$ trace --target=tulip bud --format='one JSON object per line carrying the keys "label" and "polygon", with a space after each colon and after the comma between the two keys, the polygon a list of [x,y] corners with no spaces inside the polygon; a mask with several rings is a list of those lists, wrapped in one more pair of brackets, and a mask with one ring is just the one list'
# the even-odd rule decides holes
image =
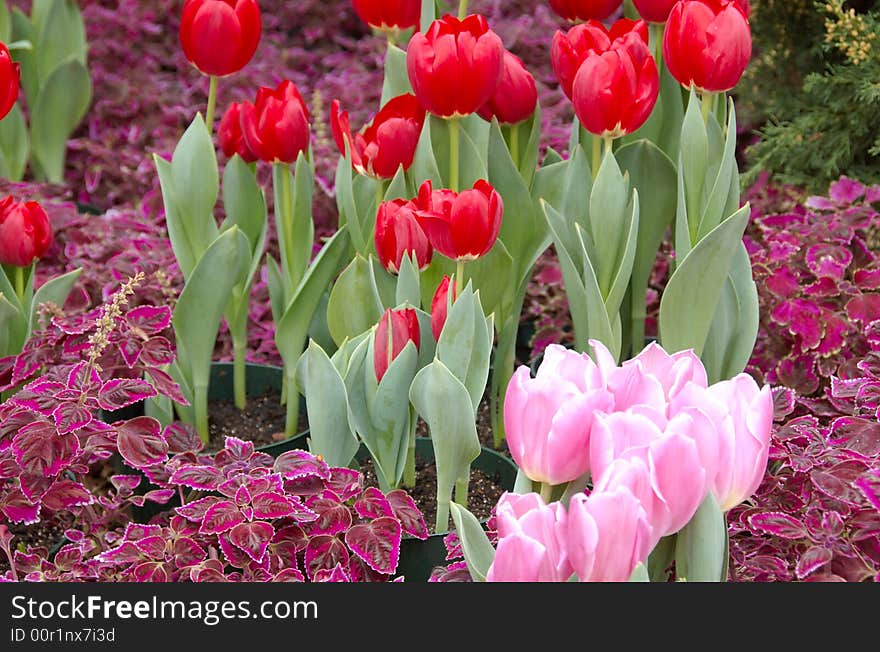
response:
{"label": "tulip bud", "polygon": [[592,375],[592,362],[575,354],[569,354],[561,347],[549,347],[535,378],[531,378],[529,367],[523,366],[516,370],[508,386],[504,402],[504,423],[509,449],[514,460],[525,475],[534,481],[552,485],[564,484],[581,476],[590,469],[590,431],[595,413],[611,409],[613,404],[610,394],[600,385],[587,387],[586,383]]}
{"label": "tulip bud", "polygon": [[52,232],[48,217],[41,205],[36,202],[15,202],[11,195],[0,201],[0,264],[18,267],[29,267],[35,260],[44,256],[52,241]]}
{"label": "tulip bud", "polygon": [[247,163],[255,162],[258,158],[249,148],[242,132],[240,119],[241,103],[232,103],[227,110],[222,119],[218,129],[218,138],[221,149],[226,156],[230,158],[237,153]]}
{"label": "tulip bud", "polygon": [[414,211],[416,207],[413,202],[400,199],[382,203],[378,210],[375,229],[375,245],[380,262],[392,274],[398,274],[404,255],[414,254],[419,269],[424,270],[430,264],[433,254],[433,248],[415,216]]}
{"label": "tulip bud", "polygon": [[377,382],[381,382],[382,378],[395,358],[399,355],[410,339],[418,350],[420,343],[420,333],[418,317],[416,311],[411,308],[393,310],[389,308],[383,314],[375,333],[374,348],[374,366]]}
{"label": "tulip bud", "polygon": [[187,59],[205,75],[226,76],[241,70],[252,58],[259,43],[262,27],[260,10],[256,0],[186,0],[182,12],[180,30],[180,41]]}
{"label": "tulip bud", "polygon": [[663,46],[664,59],[671,74],[679,83],[688,89],[693,84],[698,90],[712,93],[729,91],[738,83],[748,64],[751,56],[751,37],[749,24],[743,7],[732,0],[682,0],[673,7],[664,31]]}
{"label": "tulip bud", "polygon": [[572,22],[578,20],[586,21],[589,20],[605,20],[621,6],[623,0],[549,0],[552,9],[561,17]]}
{"label": "tulip bud", "polygon": [[457,260],[472,260],[488,253],[497,239],[503,215],[503,202],[499,193],[486,180],[478,180],[473,188],[457,194],[447,189],[432,191],[432,185],[429,179],[420,186],[416,216],[435,250],[449,258]]}
{"label": "tulip bud", "polygon": [[20,68],[19,64],[12,61],[9,51],[5,44],[0,41],[0,121],[9,113],[19,96]]}
{"label": "tulip bud", "polygon": [[505,51],[502,77],[492,97],[478,112],[483,119],[490,121],[496,116],[500,124],[515,124],[527,119],[534,113],[538,99],[535,79],[524,66],[520,58],[508,51]]}
{"label": "tulip bud", "polygon": [[573,570],[581,582],[626,582],[637,564],[646,560],[651,548],[651,527],[647,520],[642,503],[625,487],[618,487],[613,490],[595,491],[589,496],[578,494],[572,497],[568,509],[566,544]]}
{"label": "tulip bud", "polygon": [[348,113],[340,110],[339,100],[334,100],[331,106],[331,127],[335,142],[341,154],[345,155],[347,141],[353,166],[360,174],[387,179],[393,178],[401,165],[407,171],[413,161],[425,117],[425,111],[413,94],[406,94],[391,99],[383,106],[370,125],[365,126],[359,133],[352,137]]}
{"label": "tulip bud", "polygon": [[656,23],[665,23],[673,7],[679,0],[633,0],[633,3],[640,16],[646,21]]}
{"label": "tulip bud", "polygon": [[387,32],[399,31],[414,27],[418,27],[421,13],[421,0],[352,0],[353,7],[358,16],[372,28]]}
{"label": "tulip bud", "polygon": [[475,14],[461,20],[449,15],[434,21],[426,32],[415,32],[407,48],[407,71],[413,89],[420,102],[429,112],[444,118],[461,117],[475,112],[490,100],[502,77],[504,48],[500,37],[490,29],[485,17]]}
{"label": "tulip bud", "polygon": [[759,389],[752,376],[742,373],[730,380],[717,383],[708,388],[709,393],[729,408],[729,417],[719,427],[721,441],[718,473],[712,489],[723,511],[727,511],[750,497],[758,488],[766,472],[773,418],[773,401],[769,385]]}
{"label": "tulip bud", "polygon": [[573,572],[568,557],[566,539],[568,532],[566,511],[562,504],[557,502],[547,505],[538,494],[533,493],[521,495],[505,492],[499,500],[496,509],[496,527],[499,539],[495,556],[486,576],[486,582],[566,582]]}
{"label": "tulip bud", "polygon": [[438,286],[431,303],[431,327],[435,340],[439,341],[440,336],[446,321],[449,303],[449,292],[451,287],[452,295],[452,303],[457,297],[457,291],[455,285],[449,276],[444,275]]}
{"label": "tulip bud", "polygon": [[266,162],[291,164],[295,162],[300,152],[307,152],[310,140],[309,119],[309,112],[295,84],[288,80],[280,82],[277,88],[259,87],[254,104],[243,103],[240,108],[240,116],[242,131],[248,148],[261,160]]}
{"label": "tulip bud", "polygon": [[617,138],[633,132],[643,125],[651,113],[659,94],[659,72],[648,47],[638,34],[632,33],[614,41],[608,51],[598,54],[589,54],[578,70],[573,83],[572,97],[576,115],[585,129],[598,136]]}
{"label": "tulip bud", "polygon": [[591,53],[600,54],[608,50],[613,42],[624,37],[631,32],[635,32],[647,45],[649,39],[647,25],[644,21],[635,21],[627,19],[619,19],[609,30],[601,23],[595,20],[574,26],[566,32],[557,31],[553,38],[551,48],[551,65],[564,93],[571,99],[574,79],[582,63]]}

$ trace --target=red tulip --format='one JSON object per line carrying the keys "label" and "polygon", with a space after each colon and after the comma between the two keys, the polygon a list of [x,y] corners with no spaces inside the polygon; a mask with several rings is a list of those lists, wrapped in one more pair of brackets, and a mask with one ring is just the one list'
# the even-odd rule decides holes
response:
{"label": "red tulip", "polygon": [[515,124],[527,119],[534,113],[538,99],[535,79],[524,66],[520,58],[508,51],[504,51],[503,71],[501,79],[494,93],[487,103],[477,111],[484,120],[491,121],[493,116],[498,118],[500,124]]}
{"label": "red tulip", "polygon": [[474,113],[491,98],[502,77],[504,48],[500,37],[490,29],[485,18],[480,15],[471,15],[463,20],[447,15],[431,23],[426,33],[418,32],[413,35],[407,50],[407,68],[409,78],[415,93],[422,105],[430,112],[444,118],[458,117]]}
{"label": "red tulip", "polygon": [[5,44],[0,41],[0,120],[2,120],[11,110],[18,98],[19,93],[20,73],[20,68],[19,64],[12,61],[9,51]]}
{"label": "red tulip", "polygon": [[375,244],[380,262],[388,271],[394,274],[398,273],[404,254],[414,253],[419,269],[423,270],[430,264],[433,254],[433,248],[415,216],[416,205],[412,202],[401,199],[381,203],[377,213],[375,229]]}
{"label": "red tulip", "polygon": [[262,27],[260,10],[256,0],[186,0],[182,13],[180,29],[180,40],[187,59],[205,75],[226,76],[241,70],[252,58],[259,43]]}
{"label": "red tulip", "polygon": [[415,309],[410,308],[393,310],[389,308],[383,314],[376,330],[374,344],[374,366],[377,382],[380,382],[391,364],[406,346],[407,342],[412,340],[417,350],[420,344],[420,333],[418,317]]}
{"label": "red tulip", "polygon": [[425,111],[413,94],[406,94],[390,99],[374,118],[371,124],[352,137],[348,113],[340,110],[339,100],[334,100],[331,106],[331,130],[340,153],[345,154],[345,143],[348,142],[353,166],[359,173],[378,178],[392,178],[402,164],[405,171],[412,164],[425,117]]}
{"label": "red tulip", "polygon": [[751,55],[751,40],[750,29],[744,8],[731,0],[682,0],[672,9],[664,31],[663,48],[664,59],[671,74],[679,83],[688,88],[693,84],[699,91],[714,92],[724,92],[736,86],[749,62]]}
{"label": "red tulip", "polygon": [[453,304],[457,296],[456,285],[449,276],[445,275],[439,284],[432,300],[431,307],[431,327],[435,340],[439,340],[441,334],[446,321],[449,302],[448,296],[451,288]]}
{"label": "red tulip", "polygon": [[605,137],[617,138],[637,130],[648,118],[656,102],[659,92],[659,73],[648,47],[637,33],[632,33],[613,42],[609,50],[600,54],[589,54],[579,69],[573,84],[573,102],[576,114],[581,124],[591,133]]}
{"label": "red tulip", "polygon": [[419,211],[415,214],[434,248],[444,256],[457,260],[472,260],[486,254],[494,244],[499,234],[503,213],[503,203],[500,194],[485,180],[478,180],[473,188],[457,194],[449,190],[433,191],[430,180],[423,183],[419,191],[418,201]]}
{"label": "red tulip", "polygon": [[309,121],[309,112],[295,84],[286,79],[275,89],[260,86],[254,104],[242,103],[240,110],[241,127],[247,145],[257,158],[267,162],[294,163],[300,152],[307,152],[310,140]]}
{"label": "red tulip", "polygon": [[584,21],[591,20],[605,20],[621,6],[623,0],[549,0],[551,7],[558,15],[567,20],[572,21],[580,20]]}
{"label": "red tulip", "polygon": [[259,159],[248,146],[241,128],[241,103],[232,103],[225,113],[218,130],[218,139],[222,150],[226,156],[230,158],[237,153],[246,162],[254,162]]}
{"label": "red tulip", "polygon": [[52,242],[52,232],[47,214],[39,203],[33,201],[27,202],[16,202],[11,195],[0,201],[0,263],[17,267],[29,267],[35,260],[44,256]]}
{"label": "red tulip", "polygon": [[571,100],[573,82],[580,66],[590,53],[599,54],[608,50],[614,41],[634,31],[648,45],[648,30],[646,22],[620,19],[608,31],[602,23],[595,20],[574,26],[566,32],[557,31],[553,37],[551,49],[551,61],[553,69],[563,91]]}
{"label": "red tulip", "polygon": [[[642,18],[647,21],[657,23],[664,23],[666,22],[673,7],[680,0],[633,0],[635,7]],[[747,18],[750,12],[749,0],[735,0],[742,9]]]}
{"label": "red tulip", "polygon": [[372,27],[384,31],[394,31],[407,29],[413,27],[418,27],[421,13],[421,0],[352,0],[353,7],[358,16],[366,23]]}

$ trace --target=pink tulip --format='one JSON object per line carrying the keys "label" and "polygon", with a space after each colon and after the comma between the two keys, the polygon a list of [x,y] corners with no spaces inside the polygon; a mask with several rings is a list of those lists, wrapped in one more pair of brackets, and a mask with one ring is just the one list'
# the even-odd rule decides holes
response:
{"label": "pink tulip", "polygon": [[724,512],[746,500],[757,490],[766,471],[773,415],[773,403],[770,387],[766,385],[759,389],[752,376],[742,373],[730,380],[716,383],[709,388],[709,392],[729,409],[729,416],[720,427],[720,446],[719,469],[712,490]]}
{"label": "pink tulip", "polygon": [[646,560],[650,550],[650,527],[642,504],[627,487],[621,486],[611,490],[592,493],[589,497],[584,494],[574,495],[569,503],[567,525],[567,546],[571,565],[580,582],[623,582],[628,580],[637,564]]}
{"label": "pink tulip", "polygon": [[675,397],[688,381],[704,388],[708,386],[707,375],[701,360],[690,350],[683,351],[668,355],[659,344],[651,343],[633,358],[624,362],[620,368],[609,376],[609,388],[615,395],[615,407],[619,410],[625,410],[637,404],[654,406],[658,409]]}
{"label": "pink tulip", "polygon": [[[626,413],[615,413],[607,415],[599,415],[595,418],[591,434],[590,466],[597,489],[607,489],[618,486],[624,477],[626,486],[641,500],[650,519],[653,545],[663,536],[677,532],[692,518],[707,492],[707,475],[696,439],[695,424],[705,425],[685,414],[662,430],[652,420],[640,414]],[[643,470],[647,472],[651,491],[647,493],[645,481],[634,482],[633,478]],[[635,465],[636,469],[620,469],[621,460]]]}
{"label": "pink tulip", "polygon": [[534,493],[522,495],[505,493],[499,500],[496,510],[496,521],[499,540],[494,560],[487,573],[486,580],[490,582],[563,582],[568,580],[572,573],[565,542],[567,515],[561,503],[546,505],[540,496]]}
{"label": "pink tulip", "polygon": [[[609,410],[612,406],[609,394],[601,387],[587,388],[585,377],[589,362],[583,359],[583,371],[579,368],[581,364],[556,349],[539,369],[536,377],[531,379],[529,368],[524,366],[516,371],[508,387],[504,407],[504,420],[508,444],[512,457],[525,475],[534,481],[555,485],[567,483],[583,475],[589,468],[589,439],[593,415],[598,411]],[[564,370],[564,375],[559,375],[558,370]]]}

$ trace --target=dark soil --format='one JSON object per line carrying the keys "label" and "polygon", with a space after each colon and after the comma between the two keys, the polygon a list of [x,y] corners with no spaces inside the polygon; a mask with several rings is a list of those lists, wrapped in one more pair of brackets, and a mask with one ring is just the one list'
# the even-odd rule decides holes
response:
{"label": "dark soil", "polygon": [[[64,532],[67,526],[58,522],[42,522],[35,524],[27,525],[12,523],[7,524],[9,531],[16,536],[10,541],[13,552],[17,549],[27,549],[33,547],[43,547],[52,552],[54,548],[64,540]],[[0,551],[0,574],[5,573],[10,567],[6,554]]]}
{"label": "dark soil", "polygon": [[[249,396],[245,410],[239,410],[232,399],[209,402],[209,428],[210,438],[204,452],[212,453],[220,450],[224,447],[225,437],[231,436],[248,441],[253,441],[257,448],[276,443],[288,439],[284,433],[287,406],[280,404],[280,392],[271,391],[259,396]],[[308,421],[306,411],[301,405],[297,433],[302,432],[308,428]]]}
{"label": "dark soil", "polygon": [[[433,460],[427,460],[417,455],[416,460],[416,482],[414,488],[405,488],[424,516],[428,531],[433,534],[435,530],[437,503],[437,482],[436,467]],[[498,500],[505,490],[497,473],[490,475],[481,470],[472,467],[468,492],[468,509],[481,521],[488,519]],[[360,464],[360,471],[364,474],[365,486],[378,487],[373,461],[369,458]],[[450,517],[448,529],[453,529],[454,525]]]}

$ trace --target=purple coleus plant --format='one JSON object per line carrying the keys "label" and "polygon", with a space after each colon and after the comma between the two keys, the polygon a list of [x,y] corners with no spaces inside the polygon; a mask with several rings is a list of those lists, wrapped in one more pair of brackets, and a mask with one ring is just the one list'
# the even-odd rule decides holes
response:
{"label": "purple coleus plant", "polygon": [[55,513],[88,511],[97,498],[83,483],[93,464],[119,453],[132,466],[164,459],[169,448],[159,422],[151,418],[113,419],[108,415],[159,393],[175,400],[183,398],[177,385],[160,367],[171,362],[175,353],[168,337],[171,315],[169,307],[143,305],[125,309],[143,275],[136,275],[120,288],[107,303],[95,310],[73,315],[55,314],[47,328],[33,335],[20,355],[0,360],[0,390],[12,394],[0,407],[0,511],[9,521],[29,524]]}
{"label": "purple coleus plant", "polygon": [[[152,490],[164,501],[176,493],[181,501],[172,511],[161,512],[146,524],[131,523],[111,529],[95,527],[89,532],[70,530],[65,534],[69,541],[50,562],[44,549],[14,553],[7,580],[15,573],[26,580],[81,581],[291,581],[338,582],[391,580],[397,568],[403,535],[425,539],[428,535],[423,517],[410,496],[400,489],[384,495],[374,487],[365,487],[362,473],[348,468],[331,468],[319,457],[304,451],[289,451],[276,458],[254,450],[253,444],[229,436],[224,449],[213,455],[200,454],[201,442],[190,427],[175,423],[165,434],[170,451],[177,451],[167,462],[143,460],[140,468],[163,488]],[[111,482],[125,489],[110,501],[109,508],[128,499],[141,478],[135,475],[112,476]]]}

